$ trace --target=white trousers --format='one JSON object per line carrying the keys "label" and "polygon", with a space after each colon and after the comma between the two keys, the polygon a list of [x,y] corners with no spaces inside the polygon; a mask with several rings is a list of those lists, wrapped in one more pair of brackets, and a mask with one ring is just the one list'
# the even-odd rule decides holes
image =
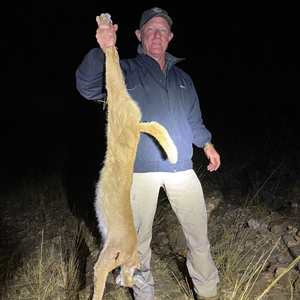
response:
{"label": "white trousers", "polygon": [[[157,205],[158,196],[160,187],[164,188],[170,203],[182,226],[187,242],[188,249],[187,258],[187,266],[189,273],[194,285],[194,290],[199,296],[210,297],[217,295],[217,284],[219,281],[218,272],[211,256],[209,242],[207,236],[207,215],[201,183],[193,170],[188,170],[181,172],[174,173],[162,172],[138,173],[133,173],[133,182],[131,190],[131,202],[134,218],[134,222],[138,238],[138,256],[141,264],[150,269],[151,250],[150,246],[152,235],[152,227]],[[154,300],[154,283],[152,273],[149,271],[142,274],[150,286],[144,286],[138,283],[133,288],[135,300]]]}

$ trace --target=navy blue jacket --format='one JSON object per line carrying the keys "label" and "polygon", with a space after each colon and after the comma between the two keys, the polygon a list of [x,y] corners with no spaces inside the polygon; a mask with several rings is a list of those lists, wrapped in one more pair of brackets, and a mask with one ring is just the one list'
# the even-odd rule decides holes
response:
{"label": "navy blue jacket", "polygon": [[[147,122],[156,121],[165,127],[173,140],[178,150],[178,161],[174,166],[170,163],[162,149],[153,138],[146,134],[142,133],[138,146],[134,168],[134,172],[142,173],[147,172],[175,172],[188,170],[193,168],[192,161],[193,150],[192,143],[201,148],[206,143],[211,141],[211,134],[206,128],[203,123],[197,94],[190,76],[174,65],[181,60],[166,52],[166,59],[168,62],[166,76],[165,76],[158,63],[152,58],[144,53],[141,45],[139,45],[137,58],[120,60],[120,65],[123,71],[127,88],[131,96],[138,104],[142,113],[142,122]],[[76,76],[77,88],[81,95],[87,99],[99,102],[106,97],[105,82],[105,55],[100,48],[94,48],[85,57],[83,61],[76,71]]]}

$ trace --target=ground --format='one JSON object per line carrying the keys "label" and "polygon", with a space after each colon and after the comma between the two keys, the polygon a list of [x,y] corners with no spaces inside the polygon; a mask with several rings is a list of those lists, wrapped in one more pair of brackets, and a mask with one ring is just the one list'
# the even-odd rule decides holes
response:
{"label": "ground", "polygon": [[[1,243],[1,293],[2,299],[91,299],[93,288],[93,269],[101,244],[97,230],[80,218],[70,209],[63,186],[58,183],[48,190],[56,190],[55,199],[49,199],[53,194],[46,191],[45,186],[39,186],[32,183],[23,184],[28,190],[5,194],[1,215],[2,222]],[[259,257],[270,248],[274,248],[265,260],[263,268],[253,286],[251,296],[237,299],[254,299],[261,294],[274,279],[299,255],[300,233],[299,205],[295,202],[285,205],[279,210],[270,213],[259,210],[254,206],[244,207],[241,203],[229,197],[226,200],[220,192],[210,191],[205,193],[209,221],[208,225],[209,231],[208,235],[212,245],[212,253],[220,272],[220,277],[223,284],[218,288],[222,299],[229,299],[235,295],[234,286],[227,277],[229,273],[223,265],[225,260],[230,265],[228,258],[219,259],[224,250],[234,246],[234,253],[243,253],[243,260],[255,258],[252,264],[256,263],[255,257]],[[167,199],[160,197],[154,224],[152,247],[153,251],[152,265],[155,282],[155,299],[193,299],[188,277],[185,267],[186,243],[179,223],[171,209]],[[289,281],[293,286],[294,299],[300,299],[299,264],[287,273],[263,299],[291,299],[291,288]],[[108,275],[104,299],[133,299],[128,289],[119,287],[114,282],[118,269]],[[245,285],[241,284],[239,294],[245,290]],[[239,237],[234,241],[229,241],[232,236]],[[239,273],[247,267],[240,266]],[[34,197],[34,201],[23,198]]]}

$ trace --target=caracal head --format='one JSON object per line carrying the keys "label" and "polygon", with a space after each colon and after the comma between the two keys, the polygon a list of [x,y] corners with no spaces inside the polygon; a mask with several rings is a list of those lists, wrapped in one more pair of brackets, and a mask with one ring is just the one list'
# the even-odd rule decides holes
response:
{"label": "caracal head", "polygon": [[139,282],[145,285],[148,285],[143,276],[141,271],[140,270],[136,268],[131,268],[128,273],[128,271],[124,270],[124,268],[122,268],[121,273],[117,276],[116,281],[116,282],[119,286],[126,287],[131,287],[137,282]]}

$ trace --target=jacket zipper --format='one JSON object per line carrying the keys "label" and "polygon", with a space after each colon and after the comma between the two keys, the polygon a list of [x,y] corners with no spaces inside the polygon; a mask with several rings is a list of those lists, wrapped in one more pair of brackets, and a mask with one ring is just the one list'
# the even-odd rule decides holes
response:
{"label": "jacket zipper", "polygon": [[[171,109],[169,96],[168,89],[168,84],[169,86],[168,79],[168,71],[167,69],[166,84],[166,90],[167,98],[168,110],[169,126],[170,130],[172,133],[172,135],[169,133],[173,141],[174,141],[172,136],[173,134],[173,127],[171,121],[172,120],[171,115]],[[175,173],[177,172],[176,168],[176,164],[174,164],[173,171]]]}

